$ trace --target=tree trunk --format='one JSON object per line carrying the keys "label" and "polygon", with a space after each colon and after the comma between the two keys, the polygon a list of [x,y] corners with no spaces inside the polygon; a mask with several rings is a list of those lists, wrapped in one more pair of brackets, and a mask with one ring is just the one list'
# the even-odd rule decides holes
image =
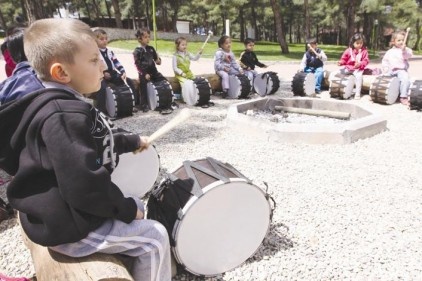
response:
{"label": "tree trunk", "polygon": [[243,33],[245,33],[244,20],[243,16],[244,12],[243,5],[241,8],[240,6],[239,17],[240,33],[240,41],[243,42],[245,38],[245,34]]}
{"label": "tree trunk", "polygon": [[415,44],[413,48],[413,50],[420,50],[421,31],[420,20],[421,19],[417,19],[416,24],[416,40]]}
{"label": "tree trunk", "polygon": [[110,9],[110,7],[107,0],[104,0],[107,12],[109,19],[113,18],[112,17]]}
{"label": "tree trunk", "polygon": [[311,37],[310,30],[310,22],[309,5],[308,0],[304,0],[304,10],[305,28],[305,40],[307,40]]}
{"label": "tree trunk", "polygon": [[347,40],[348,40],[354,35],[355,31],[355,0],[350,0],[347,8]]}
{"label": "tree trunk", "polygon": [[5,29],[3,30],[7,30],[7,25],[2,12],[0,8],[0,22],[1,26]]}
{"label": "tree trunk", "polygon": [[254,0],[252,1],[251,10],[251,18],[252,26],[254,30],[255,36],[255,40],[259,41],[261,39],[260,35],[258,31],[257,18],[255,9],[256,5],[256,1]]}
{"label": "tree trunk", "polygon": [[283,22],[283,18],[282,18],[280,6],[277,0],[271,0],[271,4],[274,16],[276,28],[277,36],[278,41],[280,45],[282,53],[284,54],[288,54],[289,53],[288,46],[286,42],[285,37]]}
{"label": "tree trunk", "polygon": [[119,2],[118,0],[112,0],[112,3],[114,11],[115,19],[116,23],[116,27],[119,28],[123,28],[122,17],[120,9]]}
{"label": "tree trunk", "polygon": [[42,4],[37,1],[25,0],[24,4],[25,6],[25,10],[27,15],[28,21],[29,24],[33,23],[35,20],[43,18]]}

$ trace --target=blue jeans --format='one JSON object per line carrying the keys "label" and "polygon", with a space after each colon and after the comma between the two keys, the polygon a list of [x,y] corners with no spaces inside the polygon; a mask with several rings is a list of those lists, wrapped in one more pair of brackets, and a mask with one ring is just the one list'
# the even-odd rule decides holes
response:
{"label": "blue jeans", "polygon": [[305,67],[304,72],[309,73],[311,72],[314,73],[315,77],[315,81],[316,85],[315,86],[315,90],[316,92],[320,92],[321,90],[321,86],[324,76],[324,72],[323,67],[314,68],[312,67]]}

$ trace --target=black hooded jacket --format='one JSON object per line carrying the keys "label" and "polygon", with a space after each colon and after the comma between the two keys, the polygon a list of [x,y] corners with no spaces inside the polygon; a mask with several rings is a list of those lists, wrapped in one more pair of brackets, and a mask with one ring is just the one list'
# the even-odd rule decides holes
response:
{"label": "black hooded jacket", "polygon": [[[125,198],[119,188],[111,181],[110,174],[118,154],[132,151],[139,147],[139,136],[125,132],[113,133],[105,118],[91,105],[80,99],[72,89],[56,89],[48,88],[27,95],[18,100],[0,105],[0,168],[14,176],[7,188],[7,194],[10,204],[20,212],[20,218],[23,229],[30,239],[36,243],[46,246],[51,246],[78,241],[86,237],[89,232],[97,228],[107,219],[116,219],[129,223],[136,218],[137,207],[133,198]],[[108,153],[114,150],[114,154]]]}

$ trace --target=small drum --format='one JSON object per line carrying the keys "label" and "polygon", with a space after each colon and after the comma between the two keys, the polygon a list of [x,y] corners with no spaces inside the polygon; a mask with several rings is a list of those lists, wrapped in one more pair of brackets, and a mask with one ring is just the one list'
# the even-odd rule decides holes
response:
{"label": "small drum", "polygon": [[106,112],[107,115],[113,118],[124,117],[131,116],[133,112],[133,108],[135,104],[134,96],[132,90],[129,86],[125,85],[121,85],[119,86],[115,86],[112,88],[110,87],[106,87],[106,98],[105,102]]}
{"label": "small drum", "polygon": [[329,76],[329,92],[331,97],[345,99],[349,99],[352,95],[356,80],[355,76],[346,74],[343,74],[339,72],[331,72]]}
{"label": "small drum", "polygon": [[390,105],[395,103],[399,97],[400,85],[400,81],[397,77],[391,76],[376,76],[370,86],[369,94],[373,102]]}
{"label": "small drum", "polygon": [[162,109],[166,109],[170,108],[174,100],[174,96],[172,88],[170,83],[166,80],[160,80],[162,81],[150,82],[147,83],[147,92],[149,105],[151,110]]}
{"label": "small drum", "polygon": [[410,88],[410,97],[409,101],[410,105],[410,109],[415,110],[421,111],[422,109],[422,80],[417,80],[413,82]]}
{"label": "small drum", "polygon": [[148,201],[147,217],[161,222],[168,230],[174,256],[176,261],[191,273],[201,276],[214,276],[230,270],[240,265],[253,255],[261,244],[267,233],[270,225],[273,210],[269,200],[269,195],[253,184],[244,176],[229,164],[218,161],[212,158],[207,158],[194,161],[184,161],[182,166],[172,173],[152,191]]}
{"label": "small drum", "polygon": [[229,83],[228,98],[236,99],[237,98],[241,99],[243,98],[247,98],[249,95],[251,91],[251,83],[249,79],[246,75],[240,74],[236,75],[229,75]]}
{"label": "small drum", "polygon": [[261,96],[263,97],[264,96],[273,94],[279,89],[280,85],[280,81],[276,72],[270,72],[270,71],[262,74],[258,74],[254,79],[254,83],[253,83],[255,91]]}
{"label": "small drum", "polygon": [[124,153],[119,156],[119,163],[111,175],[111,179],[120,189],[125,196],[135,196],[140,198],[146,195],[155,185],[160,171],[160,158],[154,146],[150,145],[147,149],[136,154],[130,153]]}
{"label": "small drum", "polygon": [[296,96],[309,96],[314,94],[315,92],[315,86],[316,84],[315,79],[315,75],[312,73],[301,72],[297,72],[293,78],[292,83],[292,91],[295,97]]}
{"label": "small drum", "polygon": [[207,79],[201,77],[197,77],[193,80],[188,80],[188,79],[183,82],[182,89],[182,94],[184,102],[189,105],[194,105],[199,106],[208,105],[209,103],[212,90],[211,86]]}

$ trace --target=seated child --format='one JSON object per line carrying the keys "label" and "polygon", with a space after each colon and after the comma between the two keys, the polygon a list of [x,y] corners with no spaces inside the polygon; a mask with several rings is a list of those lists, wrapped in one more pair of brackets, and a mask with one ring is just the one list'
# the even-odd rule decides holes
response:
{"label": "seated child", "polygon": [[95,29],[94,32],[96,36],[97,40],[97,44],[105,64],[106,64],[107,68],[104,72],[104,78],[101,84],[100,90],[94,95],[97,101],[96,105],[98,109],[104,113],[107,113],[106,106],[106,86],[120,86],[126,83],[132,90],[132,91],[136,97],[135,87],[133,81],[129,78],[127,78],[125,70],[123,66],[117,58],[114,52],[107,48],[108,41],[108,37],[106,31],[102,29]]}
{"label": "seated child", "polygon": [[10,56],[17,64],[11,76],[9,77],[0,84],[0,104],[2,104],[19,98],[34,91],[44,87],[41,82],[37,77],[35,72],[29,64],[26,56],[24,52],[24,42],[23,38],[24,32],[24,28],[17,28],[14,34],[10,35],[7,42],[8,48],[10,51]]}
{"label": "seated child", "polygon": [[214,59],[214,68],[216,72],[222,79],[222,91],[223,89],[222,97],[224,98],[227,96],[229,87],[229,75],[235,75],[244,73],[241,67],[236,61],[235,57],[231,49],[231,39],[228,35],[223,35],[218,41],[219,49],[216,51]]}
{"label": "seated child", "polygon": [[195,55],[187,51],[187,39],[184,37],[178,37],[175,41],[176,52],[173,55],[172,66],[173,64],[173,69],[176,78],[179,82],[182,88],[185,81],[188,80],[193,80],[195,77],[190,68],[190,62],[199,60],[203,50],[202,49]]}
{"label": "seated child", "polygon": [[[363,80],[363,73],[365,69],[369,62],[369,58],[364,35],[360,33],[355,33],[350,40],[349,46],[343,53],[340,59],[337,64],[340,66],[344,66],[345,67],[339,71],[344,74],[349,74],[353,75],[356,79],[356,89],[354,99],[360,99]],[[350,97],[353,93],[346,93],[346,98]]]}
{"label": "seated child", "polygon": [[246,38],[244,41],[245,50],[241,53],[240,58],[240,65],[244,71],[245,75],[247,75],[252,84],[254,78],[257,74],[257,71],[255,71],[255,67],[257,66],[262,68],[266,68],[267,66],[259,61],[254,51],[255,44],[255,40],[250,38]]}
{"label": "seated child", "polygon": [[323,50],[317,47],[317,42],[315,38],[308,40],[308,47],[302,59],[300,66],[300,70],[306,73],[314,73],[315,77],[315,93],[320,95],[321,91],[322,82],[324,77],[324,71],[323,67],[326,60],[327,62],[327,57]]}
{"label": "seated child", "polygon": [[403,105],[409,105],[408,97],[411,81],[408,72],[409,64],[408,59],[412,57],[413,53],[412,49],[406,47],[405,37],[405,33],[400,31],[393,33],[392,38],[392,47],[387,51],[382,60],[382,67],[385,75],[394,76],[398,77],[400,81],[400,89],[399,93],[400,101]]}
{"label": "seated child", "polygon": [[90,104],[81,99],[81,95],[99,91],[105,65],[100,58],[95,35],[85,23],[76,19],[48,18],[33,22],[24,34],[25,54],[46,88],[0,106],[0,168],[14,176],[7,187],[7,197],[12,207],[19,211],[20,223],[27,236],[35,243],[48,247],[52,250],[73,257],[83,257],[98,252],[110,254],[122,254],[135,258],[131,272],[135,280],[171,280],[169,239],[166,229],[156,221],[144,219],[144,208],[141,201],[133,196],[125,198],[120,189],[111,180],[111,174],[118,162],[118,155],[148,147],[148,139],[135,134],[113,130],[108,120]]}
{"label": "seated child", "polygon": [[157,82],[162,81],[167,79],[157,70],[156,65],[161,65],[161,59],[158,55],[156,51],[153,47],[149,45],[150,39],[150,32],[147,28],[142,28],[137,31],[135,35],[141,45],[138,47],[136,47],[133,53],[135,65],[138,71],[139,76],[140,88],[140,106],[143,112],[147,112],[151,108],[149,108],[147,92],[147,82]]}

